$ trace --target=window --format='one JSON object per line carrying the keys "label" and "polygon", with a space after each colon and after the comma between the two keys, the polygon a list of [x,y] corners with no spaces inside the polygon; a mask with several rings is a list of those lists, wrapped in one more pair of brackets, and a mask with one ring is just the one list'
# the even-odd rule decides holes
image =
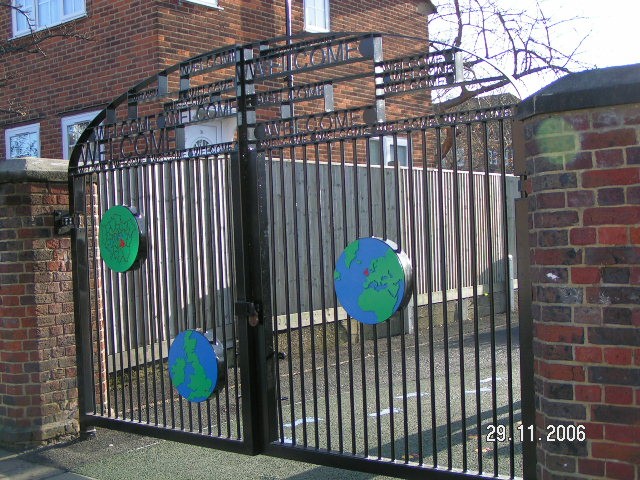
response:
{"label": "window", "polygon": [[70,159],[72,151],[81,134],[91,121],[99,112],[96,111],[65,117],[61,120],[62,127],[63,158]]}
{"label": "window", "polygon": [[[385,136],[383,139],[384,156],[383,158],[385,166],[393,166],[396,159],[396,150],[397,153],[398,166],[408,166],[408,148],[406,138],[399,137],[396,139],[390,136]],[[380,138],[371,138],[369,141],[369,147],[371,162],[372,165],[380,165]],[[394,140],[397,140],[397,149],[395,144]]]}
{"label": "window", "polygon": [[13,30],[14,36],[18,36],[28,34],[33,30],[37,30],[63,23],[86,14],[85,0],[13,0],[13,5],[22,11],[14,9],[12,14],[13,20]]}
{"label": "window", "polygon": [[8,129],[5,132],[6,158],[35,157],[40,157],[40,124],[33,124],[25,126]]}
{"label": "window", "polygon": [[304,0],[304,13],[305,31],[310,32],[326,32],[330,31],[329,12],[329,0]]}
{"label": "window", "polygon": [[225,117],[195,124],[196,125],[190,125],[185,128],[185,148],[202,147],[209,145],[214,145],[233,141],[237,123],[236,117]]}
{"label": "window", "polygon": [[202,4],[202,5],[219,8],[218,5],[218,0],[186,0],[192,3]]}

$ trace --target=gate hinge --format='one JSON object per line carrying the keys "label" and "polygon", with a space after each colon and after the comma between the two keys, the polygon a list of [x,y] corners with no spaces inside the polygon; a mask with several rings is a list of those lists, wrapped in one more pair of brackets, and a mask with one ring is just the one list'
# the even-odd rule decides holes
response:
{"label": "gate hinge", "polygon": [[77,217],[73,216],[69,212],[61,211],[53,211],[54,219],[54,233],[57,235],[66,235],[70,233],[73,229],[78,227],[79,223]]}
{"label": "gate hinge", "polygon": [[259,322],[259,311],[260,309],[258,304],[253,302],[247,301],[236,301],[235,304],[235,311],[236,315],[243,316],[247,316],[250,326],[256,326]]}

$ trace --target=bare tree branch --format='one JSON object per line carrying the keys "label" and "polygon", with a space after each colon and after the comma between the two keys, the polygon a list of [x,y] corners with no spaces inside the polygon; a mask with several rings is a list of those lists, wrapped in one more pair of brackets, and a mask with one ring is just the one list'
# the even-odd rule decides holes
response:
{"label": "bare tree branch", "polygon": [[[7,9],[13,14],[9,17],[21,16],[26,19],[29,30],[27,34],[7,40],[0,40],[0,58],[16,54],[35,55],[46,56],[45,43],[50,40],[60,38],[83,40],[90,40],[90,36],[75,30],[72,26],[68,24],[37,29],[27,12],[10,1],[0,1],[0,9]],[[8,105],[0,105],[0,113],[9,116],[25,116],[29,110],[19,99],[13,98],[8,100]],[[8,87],[14,81],[14,76],[7,72],[6,62],[0,62],[0,89]]]}
{"label": "bare tree branch", "polygon": [[[476,80],[486,78],[491,80],[477,85],[451,89],[443,89],[433,93],[434,110],[445,111],[461,104],[473,97],[504,89],[509,83],[507,79],[496,81],[498,70],[490,65],[496,65],[516,79],[520,79],[546,72],[559,75],[587,67],[578,60],[579,51],[588,34],[577,36],[574,44],[558,46],[557,39],[571,27],[577,27],[583,19],[577,16],[572,18],[550,18],[540,0],[532,0],[526,9],[527,3],[503,0],[435,0],[437,13],[429,17],[429,30],[431,40],[458,47],[478,55],[475,59],[470,56],[465,59],[465,78]],[[585,31],[581,26],[575,31]]]}

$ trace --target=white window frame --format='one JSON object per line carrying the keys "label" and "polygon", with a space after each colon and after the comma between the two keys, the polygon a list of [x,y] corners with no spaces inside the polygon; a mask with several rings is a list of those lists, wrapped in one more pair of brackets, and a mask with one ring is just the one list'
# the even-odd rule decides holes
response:
{"label": "white window frame", "polygon": [[[304,12],[304,31],[312,33],[323,33],[330,32],[330,0],[304,0],[303,4]],[[310,8],[314,8],[316,6],[315,4],[320,2],[322,3],[322,8],[324,12],[324,25],[319,25],[316,23],[312,23],[310,17],[307,13]],[[311,2],[311,5],[307,5]]]}
{"label": "white window frame", "polygon": [[219,5],[219,4],[218,0],[184,0],[190,3],[193,3],[202,5],[221,10],[223,10]]}
{"label": "white window frame", "polygon": [[[408,162],[408,143],[407,138],[403,137],[383,136],[383,159],[385,167],[391,167],[393,166],[391,162],[394,161],[394,152],[395,140],[397,140],[397,145],[400,147],[405,147],[407,151],[406,163],[402,162],[398,163],[400,167],[406,167]],[[378,158],[371,157],[371,165],[379,165]],[[379,143],[381,137],[373,137],[368,141]]]}
{"label": "white window frame", "polygon": [[[11,128],[5,129],[5,151],[7,159],[14,158],[22,158],[32,156],[36,157],[40,157],[41,148],[40,137],[40,126],[39,122],[34,124],[26,125],[18,127]],[[35,155],[27,155],[15,157],[11,156],[11,139],[16,136],[25,134],[36,134],[38,139],[37,146],[37,152],[35,152]]]}
{"label": "white window frame", "polygon": [[59,9],[59,17],[56,21],[49,24],[44,24],[39,21],[38,14],[38,0],[12,0],[12,5],[21,7],[26,11],[31,13],[28,20],[26,28],[18,29],[18,17],[23,15],[16,10],[12,8],[12,30],[14,38],[30,34],[36,31],[46,28],[58,25],[86,16],[86,0],[82,0],[82,6],[81,10],[75,11],[73,13],[64,15],[64,0],[49,0],[53,5]]}
{"label": "white window frame", "polygon": [[70,159],[70,148],[76,145],[69,145],[69,139],[67,133],[67,129],[68,127],[76,124],[93,120],[100,111],[93,111],[73,115],[64,117],[61,120],[62,141],[63,151],[62,151],[64,159]]}

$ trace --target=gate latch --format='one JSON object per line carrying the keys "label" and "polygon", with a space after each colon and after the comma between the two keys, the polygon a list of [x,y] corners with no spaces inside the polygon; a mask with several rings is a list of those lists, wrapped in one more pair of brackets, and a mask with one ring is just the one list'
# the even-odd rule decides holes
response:
{"label": "gate latch", "polygon": [[54,211],[54,233],[61,236],[69,234],[73,229],[77,226],[74,218],[69,212],[59,211]]}
{"label": "gate latch", "polygon": [[246,301],[239,301],[235,303],[235,311],[237,315],[245,316],[248,318],[248,322],[250,326],[254,327],[258,325],[260,321],[259,318],[259,306],[257,303]]}

